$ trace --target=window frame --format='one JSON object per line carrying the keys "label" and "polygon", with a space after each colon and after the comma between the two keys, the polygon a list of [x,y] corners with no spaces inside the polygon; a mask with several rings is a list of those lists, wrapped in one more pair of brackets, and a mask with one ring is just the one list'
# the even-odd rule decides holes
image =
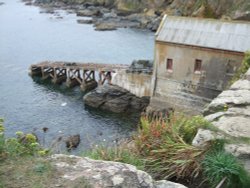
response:
{"label": "window frame", "polygon": [[200,59],[195,59],[194,68],[194,73],[197,74],[201,74],[202,68],[202,60]]}
{"label": "window frame", "polygon": [[167,58],[166,63],[166,70],[171,73],[173,72],[173,59],[171,58]]}

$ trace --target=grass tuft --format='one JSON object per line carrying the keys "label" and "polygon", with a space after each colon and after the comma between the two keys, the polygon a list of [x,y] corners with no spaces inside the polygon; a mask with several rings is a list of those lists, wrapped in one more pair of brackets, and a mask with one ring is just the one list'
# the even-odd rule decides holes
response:
{"label": "grass tuft", "polygon": [[233,188],[237,187],[246,188],[250,187],[250,178],[246,171],[245,171],[243,167],[236,159],[233,155],[223,152],[225,151],[221,151],[219,152],[213,152],[209,154],[205,157],[205,159],[202,164],[203,165],[204,173],[207,178],[208,181],[212,187],[216,187],[224,178],[225,180],[224,186],[225,185],[229,188]]}

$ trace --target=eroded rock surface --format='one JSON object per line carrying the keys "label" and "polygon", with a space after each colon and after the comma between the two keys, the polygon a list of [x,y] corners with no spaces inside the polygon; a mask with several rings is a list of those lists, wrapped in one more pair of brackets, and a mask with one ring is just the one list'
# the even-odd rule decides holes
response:
{"label": "eroded rock surface", "polygon": [[84,158],[75,156],[70,156],[59,154],[49,157],[52,164],[60,174],[61,182],[57,185],[64,188],[66,184],[67,185],[72,185],[81,180],[89,187],[98,188],[105,188],[109,187],[118,188],[186,188],[183,185],[167,181],[161,181],[155,182],[150,175],[145,172],[138,170],[134,166],[126,164],[116,162],[106,161],[92,160],[88,158]]}
{"label": "eroded rock surface", "polygon": [[145,97],[140,98],[130,93],[126,90],[117,86],[111,85],[102,85],[104,86],[100,86],[94,90],[85,95],[83,99],[84,99],[85,104],[92,107],[101,109],[106,110],[117,113],[130,112],[137,111],[141,111],[146,108],[149,102],[149,99]]}
{"label": "eroded rock surface", "polygon": [[245,168],[250,171],[250,145],[244,142],[244,140],[250,139],[250,68],[243,78],[237,81],[231,86],[229,90],[223,91],[218,97],[214,99],[204,111],[205,117],[208,121],[213,122],[211,123],[221,131],[217,132],[213,132],[209,130],[199,130],[196,136],[193,141],[193,145],[200,147],[204,146],[209,141],[214,140],[220,138],[226,138],[237,141],[237,143],[229,144],[225,145],[225,150],[231,153],[240,159],[245,164]]}

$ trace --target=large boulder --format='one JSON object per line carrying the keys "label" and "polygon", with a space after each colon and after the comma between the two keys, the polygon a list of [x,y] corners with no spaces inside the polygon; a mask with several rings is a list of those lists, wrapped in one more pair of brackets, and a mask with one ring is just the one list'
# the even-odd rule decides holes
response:
{"label": "large boulder", "polygon": [[67,185],[77,185],[73,187],[84,187],[84,184],[86,187],[101,188],[111,187],[116,188],[177,188],[187,188],[180,184],[175,183],[167,181],[154,181],[150,175],[145,172],[138,170],[132,165],[115,162],[108,161],[92,160],[88,158],[84,158],[75,156],[71,156],[59,154],[57,154],[50,157],[49,160],[54,168],[58,171],[59,178],[59,182],[56,187],[71,187]]}
{"label": "large boulder", "polygon": [[117,113],[130,112],[137,111],[141,111],[146,108],[149,102],[149,99],[144,97],[142,98],[137,97],[126,90],[117,86],[111,85],[102,85],[104,86],[100,86],[83,97],[85,104],[92,107],[101,109],[106,110]]}

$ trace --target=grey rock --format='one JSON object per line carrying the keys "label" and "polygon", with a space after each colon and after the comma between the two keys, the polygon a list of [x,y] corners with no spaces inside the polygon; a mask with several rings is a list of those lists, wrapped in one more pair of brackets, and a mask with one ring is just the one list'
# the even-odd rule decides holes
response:
{"label": "grey rock", "polygon": [[222,139],[225,137],[222,134],[216,133],[212,131],[203,129],[199,129],[195,137],[192,142],[192,145],[200,148],[205,147],[208,143],[209,141],[218,139]]}
{"label": "grey rock", "polygon": [[66,147],[69,149],[75,148],[79,145],[80,141],[80,136],[78,133],[77,135],[73,135],[68,137],[65,142],[66,143]]}
{"label": "grey rock", "polygon": [[95,30],[98,31],[109,31],[116,30],[117,29],[117,25],[113,23],[98,23],[96,24],[95,25]]}
{"label": "grey rock", "polygon": [[239,157],[250,157],[250,145],[246,144],[226,144],[225,146],[225,150],[228,152],[233,154],[234,156]]}
{"label": "grey rock", "polygon": [[104,13],[103,15],[103,19],[117,18],[117,14],[113,11],[112,12]]}
{"label": "grey rock", "polygon": [[4,3],[4,2],[0,2],[0,6],[5,4]]}
{"label": "grey rock", "polygon": [[[250,90],[237,90],[235,86],[239,85],[236,82],[234,85],[234,88],[229,90],[224,91],[216,98],[212,101],[204,111],[204,115],[208,115],[214,113],[218,111],[221,111],[224,107],[231,106],[246,106],[250,104]],[[242,82],[241,80],[240,82]]]}
{"label": "grey rock", "polygon": [[101,108],[105,110],[106,109],[108,109],[113,112],[120,113],[125,112],[129,107],[129,101],[131,100],[132,96],[130,95],[125,95],[121,96],[117,98],[111,99],[107,101],[106,102]]}
{"label": "grey rock", "polygon": [[222,116],[225,115],[226,112],[216,112],[218,113],[211,114],[205,117],[206,120],[212,122],[210,121],[215,121]]}
{"label": "grey rock", "polygon": [[102,85],[104,86],[100,86],[94,90],[84,96],[84,101],[87,105],[92,107],[101,109],[106,110],[117,113],[127,112],[140,111],[142,110],[148,105],[149,101],[147,98],[140,98],[130,93],[126,90],[117,86],[111,85]]}
{"label": "grey rock", "polygon": [[230,153],[236,156],[243,163],[245,168],[250,172],[250,145],[245,143],[241,138],[250,138],[250,80],[249,82],[250,68],[245,75],[239,80],[234,83],[228,90],[224,91],[208,105],[204,112],[205,118],[206,119],[211,122],[214,126],[220,130],[220,134],[213,132],[209,130],[205,130],[199,129],[193,141],[193,145],[198,147],[202,147],[206,145],[209,141],[222,138],[230,139],[234,138],[238,138],[237,143],[229,144],[225,145],[225,150]]}
{"label": "grey rock", "polygon": [[230,89],[233,90],[250,90],[250,81],[248,80],[239,80],[233,84]]}
{"label": "grey rock", "polygon": [[238,159],[244,166],[247,171],[250,172],[250,159],[249,161],[250,155],[250,145],[246,144],[229,144],[225,145],[225,151],[226,151],[232,154],[236,157],[238,158]]}
{"label": "grey rock", "polygon": [[249,117],[239,116],[233,117],[227,116],[223,116],[217,121],[213,122],[213,125],[222,130],[229,135],[236,137],[249,137],[250,135],[250,121]]}
{"label": "grey rock", "polygon": [[159,181],[155,182],[155,188],[187,188],[187,187],[181,184],[168,181],[164,180]]}
{"label": "grey rock", "polygon": [[138,170],[132,165],[115,162],[94,160],[87,158],[78,157],[73,155],[69,156],[60,154],[57,154],[52,156],[48,159],[56,170],[60,172],[59,176],[63,181],[59,182],[62,187],[66,187],[65,185],[71,185],[80,180],[84,179],[90,187],[101,188],[111,187],[118,188],[173,188],[185,188],[185,186],[167,181],[161,181],[155,182],[150,175],[145,172]]}
{"label": "grey rock", "polygon": [[250,11],[236,11],[233,17],[233,19],[237,20],[241,20],[250,21]]}
{"label": "grey rock", "polygon": [[79,19],[78,18],[77,23],[82,24],[93,24],[93,20],[91,19]]}
{"label": "grey rock", "polygon": [[83,9],[85,10],[80,10],[76,12],[76,15],[82,17],[82,16],[85,17],[100,16],[103,14],[99,11],[101,10],[95,9],[90,10],[92,9]]}
{"label": "grey rock", "polygon": [[244,79],[245,79],[250,81],[250,70],[249,68],[244,77]]}

